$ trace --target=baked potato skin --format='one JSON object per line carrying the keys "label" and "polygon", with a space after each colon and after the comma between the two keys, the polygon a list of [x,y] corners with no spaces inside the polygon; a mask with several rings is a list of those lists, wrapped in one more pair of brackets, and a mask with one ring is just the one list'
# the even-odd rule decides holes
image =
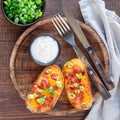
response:
{"label": "baked potato skin", "polygon": [[52,109],[55,105],[64,87],[64,79],[61,69],[56,65],[53,65],[46,67],[38,77],[36,81],[33,84],[32,88],[28,94],[25,101],[26,101],[26,106],[30,111],[34,113],[38,113],[45,112]]}
{"label": "baked potato skin", "polygon": [[86,69],[84,65],[80,59],[76,58],[74,59],[73,59],[65,63],[63,68],[62,71],[64,76],[65,84],[65,88],[67,96],[71,104],[77,109],[81,110],[85,110],[91,108],[92,104],[92,96],[91,87],[88,76]]}

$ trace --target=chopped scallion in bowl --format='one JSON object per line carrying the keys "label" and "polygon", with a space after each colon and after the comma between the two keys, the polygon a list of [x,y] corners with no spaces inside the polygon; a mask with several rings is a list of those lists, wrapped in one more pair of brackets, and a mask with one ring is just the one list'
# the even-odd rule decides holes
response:
{"label": "chopped scallion in bowl", "polygon": [[3,0],[2,7],[3,5],[3,11],[8,20],[18,25],[24,25],[22,26],[30,25],[34,23],[43,15],[44,1],[45,0]]}

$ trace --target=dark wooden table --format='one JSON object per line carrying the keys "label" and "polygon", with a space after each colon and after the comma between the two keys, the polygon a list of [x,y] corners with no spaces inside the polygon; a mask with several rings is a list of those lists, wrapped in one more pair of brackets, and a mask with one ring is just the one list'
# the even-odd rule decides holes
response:
{"label": "dark wooden table", "polygon": [[[83,120],[88,113],[90,111],[86,111],[81,114],[82,113],[78,113],[70,115],[58,117],[44,114],[31,114],[25,107],[24,101],[22,100],[17,92],[14,88],[10,78],[9,75],[9,61],[12,49],[16,41],[21,34],[26,28],[18,27],[8,22],[3,16],[0,9],[0,120],[52,120]],[[52,16],[57,13],[59,13],[64,16],[61,6],[61,0],[46,0],[46,8],[45,13],[42,19],[50,18]],[[72,11],[77,19],[83,21],[82,16],[80,12],[78,2],[80,0],[67,0],[69,1],[68,3],[71,8]],[[106,3],[106,7],[109,9],[114,10],[120,17],[120,1],[118,0],[104,0]],[[1,4],[1,0],[0,2]]]}

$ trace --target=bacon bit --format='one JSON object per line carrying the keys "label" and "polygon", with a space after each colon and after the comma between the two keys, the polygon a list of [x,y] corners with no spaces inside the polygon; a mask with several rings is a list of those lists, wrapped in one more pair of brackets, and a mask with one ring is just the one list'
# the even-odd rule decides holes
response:
{"label": "bacon bit", "polygon": [[47,104],[45,103],[41,106],[46,107],[47,107]]}
{"label": "bacon bit", "polygon": [[46,96],[46,102],[50,101],[49,100],[48,96],[47,98]]}
{"label": "bacon bit", "polygon": [[53,97],[50,96],[49,99],[50,103],[51,102],[53,101]]}
{"label": "bacon bit", "polygon": [[78,94],[78,89],[75,89],[75,94]]}
{"label": "bacon bit", "polygon": [[49,96],[51,97],[46,97],[46,103],[48,103],[48,104],[53,101],[53,97]]}
{"label": "bacon bit", "polygon": [[70,86],[68,90],[70,92],[74,91],[74,87],[72,86]]}
{"label": "bacon bit", "polygon": [[48,82],[45,87],[45,88],[49,88],[50,86],[50,84]]}
{"label": "bacon bit", "polygon": [[65,73],[64,76],[65,74],[66,79],[69,77],[69,73]]}
{"label": "bacon bit", "polygon": [[41,85],[46,86],[47,84],[46,80],[42,80]]}
{"label": "bacon bit", "polygon": [[48,76],[45,72],[43,75],[43,76],[45,80],[48,80]]}
{"label": "bacon bit", "polygon": [[76,75],[72,72],[70,74],[69,72],[69,77],[72,78]]}
{"label": "bacon bit", "polygon": [[78,66],[74,66],[73,71],[74,73],[78,72],[79,68]]}
{"label": "bacon bit", "polygon": [[70,77],[66,78],[68,81],[71,81],[72,77],[68,76]]}
{"label": "bacon bit", "polygon": [[82,101],[83,97],[83,95],[81,93],[80,96],[79,96],[75,99],[76,103],[80,103]]}
{"label": "bacon bit", "polygon": [[85,72],[86,71],[82,71],[82,75],[84,76]]}
{"label": "bacon bit", "polygon": [[40,96],[43,94],[37,91],[35,92]]}
{"label": "bacon bit", "polygon": [[36,82],[33,82],[33,85],[36,85]]}
{"label": "bacon bit", "polygon": [[72,90],[74,88],[73,84],[71,84],[70,87]]}
{"label": "bacon bit", "polygon": [[44,86],[42,84],[38,86],[38,88],[43,89],[44,89]]}
{"label": "bacon bit", "polygon": [[59,88],[56,86],[53,87],[55,91],[56,90]]}
{"label": "bacon bit", "polygon": [[58,75],[56,74],[52,74],[51,77],[51,79],[56,81],[57,79],[58,81]]}
{"label": "bacon bit", "polygon": [[37,89],[38,87],[35,83],[33,86],[34,89]]}
{"label": "bacon bit", "polygon": [[40,106],[38,109],[38,112],[41,112],[42,110],[42,108]]}
{"label": "bacon bit", "polygon": [[74,66],[73,72],[75,73],[73,74],[80,73],[81,73],[81,68],[78,66]]}
{"label": "bacon bit", "polygon": [[81,82],[81,79],[75,78],[74,77],[74,82],[79,83]]}
{"label": "bacon bit", "polygon": [[69,86],[73,86],[73,82],[72,81],[68,81]]}
{"label": "bacon bit", "polygon": [[80,86],[83,86],[84,88],[84,84],[80,82]]}

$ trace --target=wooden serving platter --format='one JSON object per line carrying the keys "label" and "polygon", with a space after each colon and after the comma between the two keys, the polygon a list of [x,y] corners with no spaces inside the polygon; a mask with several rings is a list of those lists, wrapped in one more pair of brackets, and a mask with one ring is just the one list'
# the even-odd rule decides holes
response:
{"label": "wooden serving platter", "polygon": [[[29,28],[19,37],[13,49],[10,60],[10,76],[15,88],[18,92],[21,98],[24,100],[31,87],[33,82],[35,81],[37,77],[41,72],[44,68],[43,66],[40,66],[33,62],[29,54],[29,48],[31,41],[32,38],[39,34],[43,33],[47,33],[52,35],[55,36],[60,44],[61,48],[60,56],[59,57],[55,63],[56,64],[60,66],[62,69],[63,64],[69,60],[77,57],[74,52],[71,46],[67,43],[61,38],[53,25],[51,21],[51,19],[45,19],[47,20],[40,21]],[[78,21],[84,32],[91,45],[92,45],[99,59],[100,59],[104,66],[107,72],[108,72],[108,55],[105,47],[103,43],[97,34],[88,26],[83,23]],[[64,89],[57,103],[53,109],[47,112],[47,114],[54,115],[64,115],[74,113],[80,111],[76,109],[69,103],[69,102],[67,98]],[[93,97],[93,101],[95,101],[99,95],[99,94],[96,88],[92,82],[90,80],[92,89]],[[79,48],[86,54],[85,51],[76,37],[76,41]]]}

